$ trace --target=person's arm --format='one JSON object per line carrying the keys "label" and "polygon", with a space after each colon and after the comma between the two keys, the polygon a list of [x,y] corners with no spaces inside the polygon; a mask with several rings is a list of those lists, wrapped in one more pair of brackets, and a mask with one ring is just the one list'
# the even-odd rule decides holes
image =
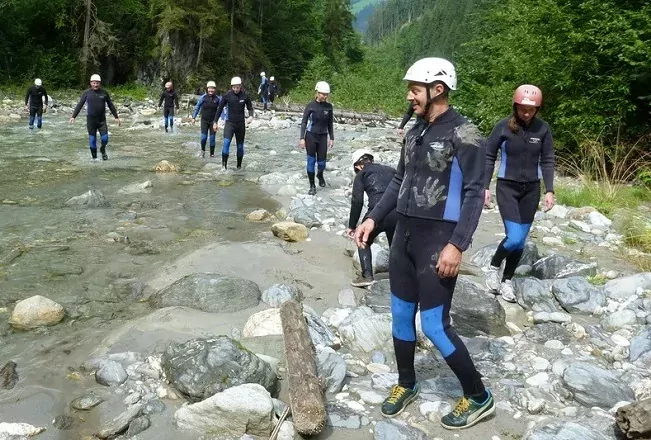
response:
{"label": "person's arm", "polygon": [[112,101],[108,92],[109,91],[105,91],[106,95],[106,103],[109,108],[110,112],[111,112],[115,119],[119,119],[118,113],[116,108],[112,102]]}
{"label": "person's arm", "polygon": [[484,185],[485,189],[489,189],[493,174],[497,155],[502,141],[503,123],[498,123],[493,129],[486,143],[485,171],[484,172]]}
{"label": "person's arm", "polygon": [[228,94],[223,95],[225,96],[220,97],[220,99],[218,109],[215,115],[213,122],[215,125],[219,120],[219,119],[224,109],[227,104],[227,100]]}
{"label": "person's arm", "polygon": [[179,102],[178,94],[175,90],[174,92],[174,99],[175,107],[178,111],[179,107],[180,109]]}
{"label": "person's arm", "polygon": [[201,95],[194,109],[192,118],[195,119],[199,113],[200,110],[202,106],[206,95],[204,94],[202,95]]}
{"label": "person's arm", "polygon": [[328,131],[330,138],[331,141],[335,140],[334,139],[334,107],[332,106],[329,114]]}
{"label": "person's arm", "polygon": [[555,155],[553,141],[551,132],[548,129],[542,140],[542,148],[540,158],[541,171],[545,186],[545,193],[554,192],[554,179]]}
{"label": "person's arm", "polygon": [[48,106],[49,100],[47,92],[45,88],[43,88],[44,98],[45,96],[45,100],[44,104],[46,108]]}
{"label": "person's arm", "polygon": [[161,93],[158,106],[159,107],[161,106],[164,100],[164,98],[165,92],[161,92]]}
{"label": "person's arm", "polygon": [[397,205],[399,192],[405,175],[405,165],[404,158],[406,149],[405,148],[405,143],[403,142],[400,158],[396,172],[379,202],[378,203],[367,217],[372,219],[376,225],[388,215]]}
{"label": "person's arm", "polygon": [[398,128],[399,129],[403,129],[412,117],[414,112],[414,105],[410,104]]}
{"label": "person's arm", "polygon": [[246,98],[245,103],[248,110],[249,118],[253,118],[254,116],[254,110],[251,99],[250,99],[247,94]]}
{"label": "person's arm", "polygon": [[25,97],[25,106],[27,106],[29,102],[30,94],[31,90],[31,86],[27,91]]}
{"label": "person's arm", "polygon": [[486,150],[484,140],[476,126],[469,124],[458,128],[454,138],[455,148],[455,154],[462,176],[462,198],[459,219],[449,242],[462,252],[466,251],[469,247],[478,224],[484,201],[484,178]]}
{"label": "person's arm", "polygon": [[349,229],[355,229],[359,220],[360,215],[363,208],[364,198],[364,174],[360,171],[355,177],[352,190],[351,202],[351,206],[349,218]]}
{"label": "person's arm", "polygon": [[308,104],[305,109],[303,115],[300,131],[300,138],[301,140],[305,139],[305,134],[307,127],[308,120],[310,116],[311,112],[310,104]]}
{"label": "person's arm", "polygon": [[73,111],[72,118],[76,118],[81,110],[87,99],[87,91],[85,91],[82,95],[79,102],[78,103]]}

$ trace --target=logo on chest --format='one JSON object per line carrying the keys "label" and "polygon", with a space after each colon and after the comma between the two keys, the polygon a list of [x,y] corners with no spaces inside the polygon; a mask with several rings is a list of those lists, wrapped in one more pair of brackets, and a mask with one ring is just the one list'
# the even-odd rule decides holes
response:
{"label": "logo on chest", "polygon": [[541,139],[537,137],[532,137],[528,139],[529,143],[537,144],[541,143]]}

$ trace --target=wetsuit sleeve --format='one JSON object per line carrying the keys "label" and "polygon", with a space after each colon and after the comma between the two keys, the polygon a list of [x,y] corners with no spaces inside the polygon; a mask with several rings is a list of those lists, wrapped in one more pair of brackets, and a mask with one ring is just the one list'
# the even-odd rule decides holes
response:
{"label": "wetsuit sleeve", "polygon": [[333,127],[334,121],[334,109],[332,106],[329,116],[328,129],[329,135],[331,140],[334,140],[334,125]]}
{"label": "wetsuit sleeve", "polygon": [[25,97],[25,105],[28,105],[29,101],[30,94],[31,90],[31,86],[27,91]]}
{"label": "wetsuit sleeve", "polygon": [[109,108],[110,111],[114,117],[114,118],[118,119],[119,118],[118,113],[112,101],[108,92],[104,92],[106,93],[106,103]]}
{"label": "wetsuit sleeve", "polygon": [[412,117],[414,113],[414,109],[413,105],[410,104],[398,128],[403,129]]}
{"label": "wetsuit sleeve", "polygon": [[405,170],[404,155],[405,157],[405,143],[404,141],[396,173],[389,184],[381,199],[372,211],[367,217],[373,219],[376,225],[386,217],[392,210],[396,208],[400,189],[404,178]]}
{"label": "wetsuit sleeve", "polygon": [[254,111],[251,99],[247,96],[246,101],[245,103],[249,113],[249,117],[253,117],[254,115]]}
{"label": "wetsuit sleeve", "polygon": [[179,109],[179,102],[178,93],[176,92],[174,92],[174,98],[175,108],[178,109]]}
{"label": "wetsuit sleeve", "polygon": [[545,184],[546,192],[554,192],[553,179],[554,181],[555,156],[552,136],[550,131],[548,129],[543,139],[540,160],[542,175]]}
{"label": "wetsuit sleeve", "polygon": [[349,229],[355,229],[359,220],[360,215],[363,208],[364,196],[364,172],[359,172],[356,176],[353,184],[351,200],[351,207],[349,219]]}
{"label": "wetsuit sleeve", "polygon": [[300,132],[300,140],[305,139],[305,134],[307,127],[308,120],[311,112],[310,104],[308,104],[305,109],[303,115]]}
{"label": "wetsuit sleeve", "polygon": [[493,174],[498,151],[500,147],[501,134],[503,129],[502,124],[498,123],[493,129],[486,143],[486,151],[484,179],[484,185],[485,189],[489,189]]}
{"label": "wetsuit sleeve", "polygon": [[85,91],[82,95],[79,102],[78,103],[73,111],[72,118],[76,118],[81,110],[87,99],[87,91]]}
{"label": "wetsuit sleeve", "polygon": [[161,92],[161,93],[158,106],[160,107],[162,104],[164,100],[164,92]]}
{"label": "wetsuit sleeve", "polygon": [[45,88],[43,88],[43,91],[45,99],[44,105],[47,106],[48,106],[49,100],[47,92]]}
{"label": "wetsuit sleeve", "polygon": [[219,105],[213,121],[215,123],[217,123],[224,109],[227,104],[227,99],[226,99],[228,95],[225,95],[219,98]]}
{"label": "wetsuit sleeve", "polygon": [[[203,104],[205,98],[205,94],[199,98],[199,99],[194,109],[192,118],[195,119],[199,113],[200,110]],[[220,105],[220,109],[221,111],[221,107]]]}
{"label": "wetsuit sleeve", "polygon": [[455,136],[455,157],[462,175],[462,198],[459,219],[449,242],[458,248],[462,252],[468,250],[479,221],[484,201],[484,178],[486,149],[484,140],[475,126],[469,124],[465,127],[461,126]]}

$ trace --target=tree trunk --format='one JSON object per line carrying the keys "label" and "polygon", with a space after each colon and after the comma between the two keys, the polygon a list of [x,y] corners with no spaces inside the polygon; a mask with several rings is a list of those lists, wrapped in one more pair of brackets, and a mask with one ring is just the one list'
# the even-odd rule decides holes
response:
{"label": "tree trunk", "polygon": [[230,58],[232,61],[233,57],[234,35],[234,22],[235,4],[235,0],[232,0],[231,5],[231,22],[230,43]]}
{"label": "tree trunk", "polygon": [[198,71],[201,61],[202,56],[203,44],[203,37],[201,34],[202,31],[200,29],[199,44],[196,63],[195,69]]}
{"label": "tree trunk", "polygon": [[87,75],[88,64],[89,58],[89,47],[90,31],[92,16],[92,0],[86,0],[86,16],[85,23],[83,44],[82,53],[82,78],[85,78]]}
{"label": "tree trunk", "polygon": [[295,301],[287,301],[281,305],[280,312],[283,331],[289,389],[289,399],[295,429],[301,434],[310,435],[319,434],[324,429],[326,422],[326,413],[322,383],[318,377],[317,372],[314,349],[308,330],[306,321],[303,315],[301,304]]}
{"label": "tree trunk", "polygon": [[616,422],[619,427],[626,435],[628,439],[646,439],[651,438],[651,398],[635,402],[618,409],[616,413]]}

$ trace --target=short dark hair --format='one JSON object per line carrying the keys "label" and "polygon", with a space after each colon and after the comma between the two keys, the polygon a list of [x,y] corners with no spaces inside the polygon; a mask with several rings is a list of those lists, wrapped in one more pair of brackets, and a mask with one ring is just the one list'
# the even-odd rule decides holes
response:
{"label": "short dark hair", "polygon": [[442,84],[444,88],[444,92],[440,95],[438,96],[444,97],[448,97],[449,95],[450,89],[448,85],[442,81],[438,80],[432,83],[431,86],[434,87],[440,84],[441,86]]}

